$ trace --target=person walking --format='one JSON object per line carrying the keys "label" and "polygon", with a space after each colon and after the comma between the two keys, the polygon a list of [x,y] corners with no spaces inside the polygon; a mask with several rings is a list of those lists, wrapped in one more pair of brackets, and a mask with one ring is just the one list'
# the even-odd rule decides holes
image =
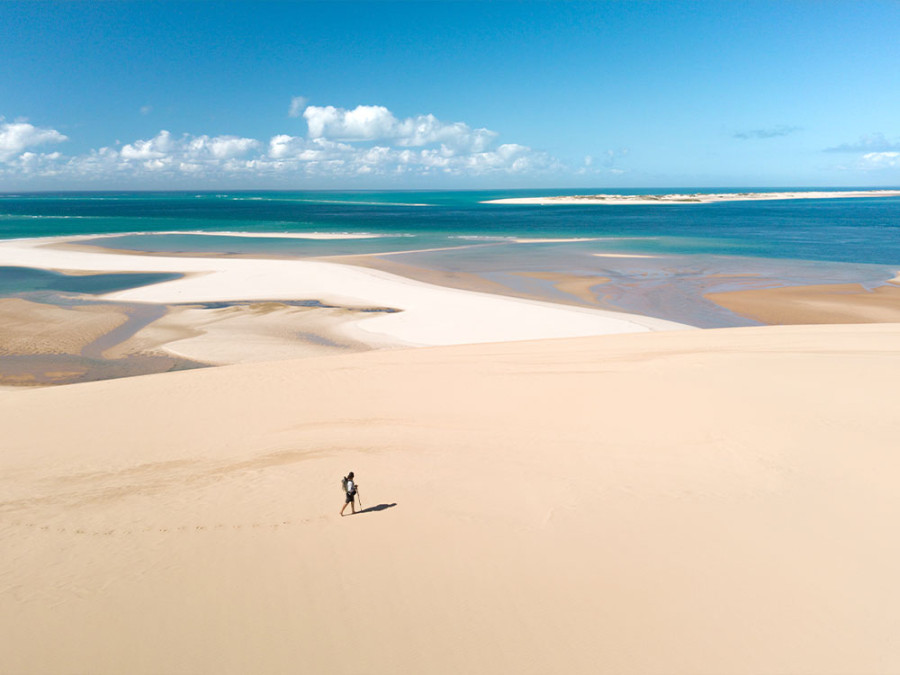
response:
{"label": "person walking", "polygon": [[358,487],[354,479],[354,474],[352,471],[342,479],[342,485],[345,492],[345,502],[339,514],[343,517],[347,504],[351,506],[352,515],[356,513],[354,500],[357,495]]}

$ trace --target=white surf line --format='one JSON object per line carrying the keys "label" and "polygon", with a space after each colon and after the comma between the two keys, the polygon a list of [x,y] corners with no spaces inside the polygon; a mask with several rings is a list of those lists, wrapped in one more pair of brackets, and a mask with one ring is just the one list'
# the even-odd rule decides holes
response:
{"label": "white surf line", "polygon": [[384,202],[368,201],[336,200],[304,199],[276,198],[260,197],[248,197],[232,196],[222,195],[214,198],[236,201],[262,201],[286,203],[300,203],[323,204],[373,206],[430,207],[434,205],[427,203]]}
{"label": "white surf line", "polygon": [[600,238],[513,238],[513,243],[523,244],[542,243],[564,243],[577,242],[596,241]]}
{"label": "white surf line", "polygon": [[179,235],[257,238],[305,239],[312,240],[344,240],[410,237],[416,236],[411,234],[387,234],[365,233],[337,232],[332,233],[324,232],[296,233],[229,231],[164,231],[158,232],[140,233],[144,234]]}
{"label": "white surf line", "polygon": [[171,230],[169,231],[142,231],[111,233],[103,233],[92,235],[78,235],[79,240],[90,238],[100,239],[105,238],[114,238],[126,236],[182,235],[254,238],[308,239],[317,240],[372,239],[385,238],[415,237],[415,235],[406,233],[398,234],[387,234],[340,232],[311,232],[307,233],[285,232],[216,231],[210,230]]}
{"label": "white surf line", "polygon": [[[108,233],[99,233],[40,238],[42,245],[73,243],[95,240],[135,236],[176,235],[237,237],[246,238],[261,238],[319,240],[344,240],[394,238],[411,238],[417,235],[407,233],[393,234],[359,233],[327,233],[323,232],[299,233],[220,231],[170,230],[172,231],[139,231]],[[36,240],[31,237],[22,237],[2,241],[10,241],[29,242]]]}
{"label": "white surf line", "polygon": [[434,252],[453,250],[460,250],[472,248],[477,248],[489,246],[503,242],[485,242],[476,244],[466,244],[455,246],[438,247],[421,249],[398,250],[392,251],[351,254],[337,254],[333,256],[320,256],[317,258],[323,260],[332,257],[339,257],[343,258],[354,257],[378,257]]}
{"label": "white surf line", "polygon": [[599,237],[576,237],[554,238],[530,238],[511,235],[506,236],[500,235],[457,235],[449,238],[467,241],[478,241],[488,244],[508,244],[512,243],[519,244],[558,243],[579,242],[608,240],[611,238]]}
{"label": "white surf line", "polygon": [[53,249],[44,247],[45,239],[0,242],[0,265],[35,267],[45,269],[90,272],[164,272],[185,274],[182,278],[104,295],[101,299],[162,304],[256,300],[318,300],[325,303],[353,307],[390,307],[401,311],[394,313],[375,313],[356,322],[354,328],[371,340],[408,345],[442,345],[583,336],[692,328],[687,325],[644,316],[535,301],[437,286],[368,268],[320,261],[170,257]]}

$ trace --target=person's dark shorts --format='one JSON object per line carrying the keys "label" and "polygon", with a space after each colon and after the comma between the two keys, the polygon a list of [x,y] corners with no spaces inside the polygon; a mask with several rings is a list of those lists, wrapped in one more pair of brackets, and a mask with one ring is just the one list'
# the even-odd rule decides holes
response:
{"label": "person's dark shorts", "polygon": [[346,502],[344,503],[350,503],[354,500],[355,492],[349,492],[347,493],[346,494]]}

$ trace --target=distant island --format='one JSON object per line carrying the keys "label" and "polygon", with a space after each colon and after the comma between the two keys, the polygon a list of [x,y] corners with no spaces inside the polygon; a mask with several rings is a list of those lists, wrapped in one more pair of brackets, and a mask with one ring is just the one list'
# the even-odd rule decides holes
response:
{"label": "distant island", "polygon": [[487,200],[481,203],[499,204],[564,205],[621,204],[694,204],[739,201],[846,198],[881,197],[900,196],[900,190],[868,190],[866,191],[818,191],[772,192],[710,193],[677,193],[660,195],[646,194],[637,195],[605,194],[510,198]]}

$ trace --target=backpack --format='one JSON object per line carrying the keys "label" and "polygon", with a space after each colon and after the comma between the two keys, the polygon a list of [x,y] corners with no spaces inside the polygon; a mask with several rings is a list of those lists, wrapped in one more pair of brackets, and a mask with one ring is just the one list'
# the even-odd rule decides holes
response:
{"label": "backpack", "polygon": [[341,479],[341,487],[346,494],[347,490],[348,478],[346,476]]}

